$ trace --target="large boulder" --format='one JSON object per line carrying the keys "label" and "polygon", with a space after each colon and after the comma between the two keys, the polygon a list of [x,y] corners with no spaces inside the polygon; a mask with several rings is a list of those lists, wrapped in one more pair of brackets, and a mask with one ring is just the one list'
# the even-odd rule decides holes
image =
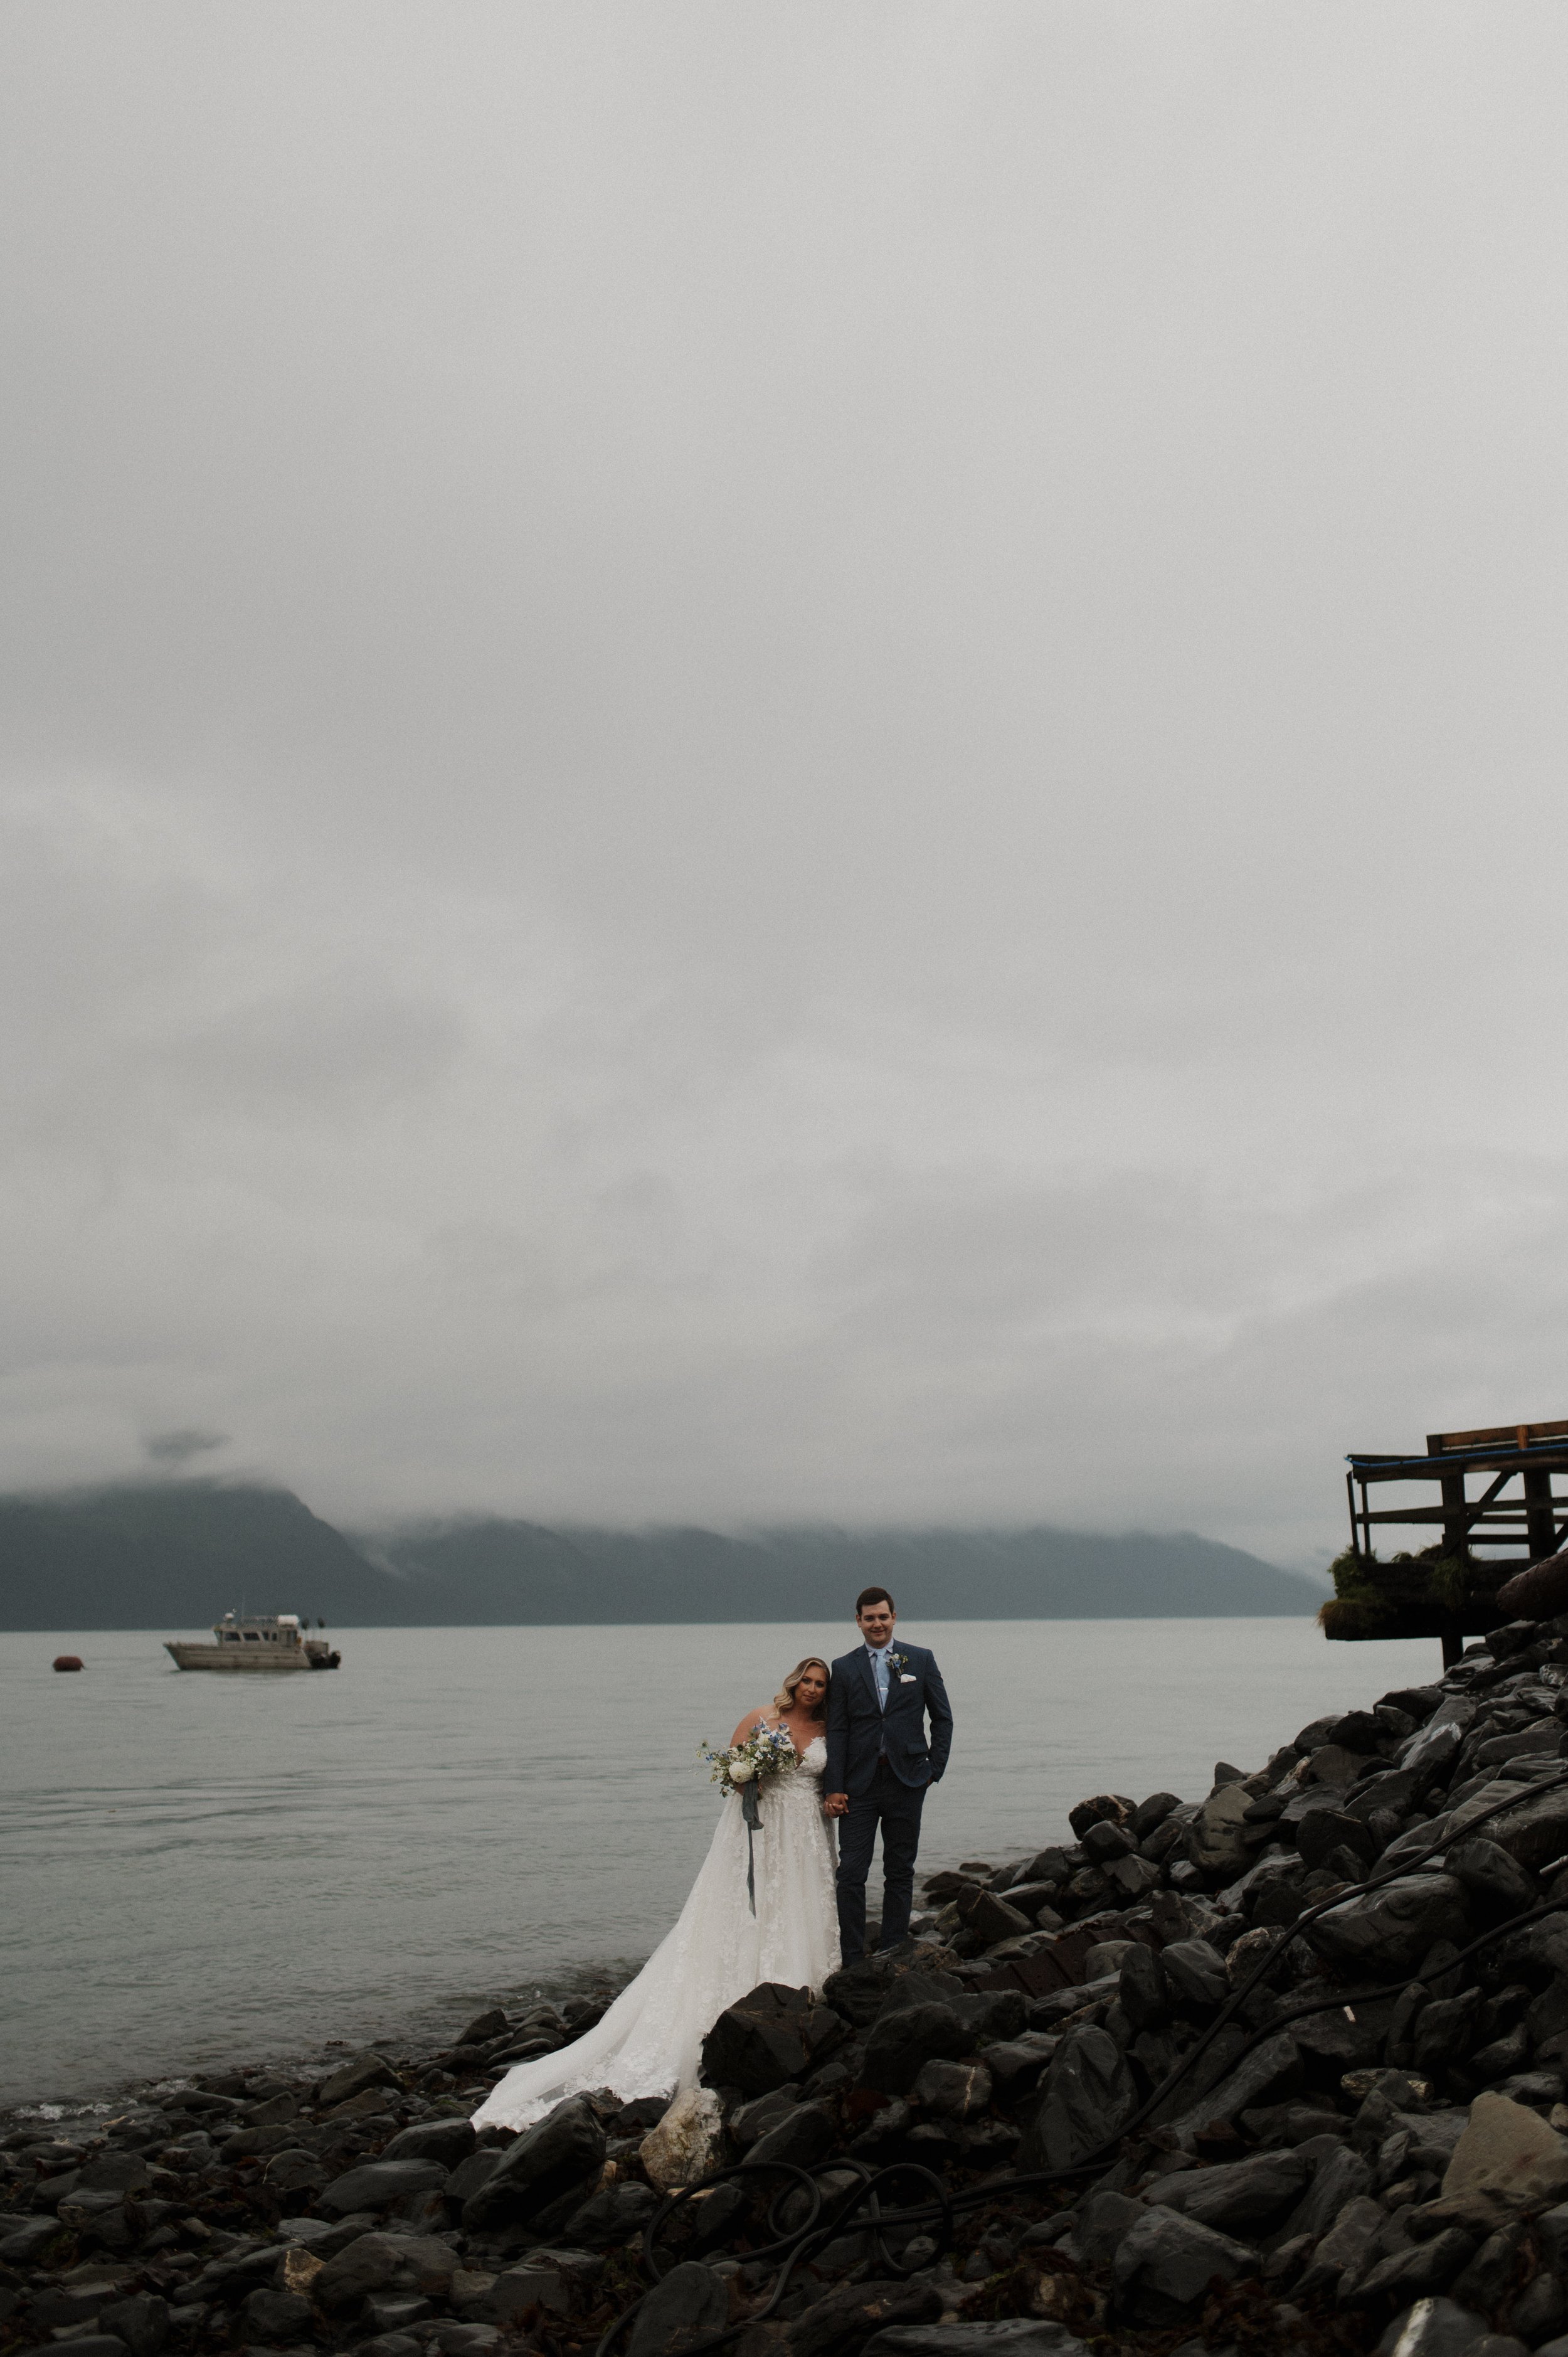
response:
{"label": "large boulder", "polygon": [[[1190,2150],[1197,2137],[1207,2129],[1235,2122],[1243,2112],[1284,2099],[1299,2088],[1305,2075],[1299,2050],[1288,2031],[1279,2031],[1240,2057],[1222,2077],[1192,2099],[1172,2124],[1178,2143]],[[1180,2101],[1182,2091],[1179,2083],[1173,2099]],[[1214,2044],[1222,2045],[1223,2035]]]}
{"label": "large boulder", "polygon": [[1498,1608],[1513,1616],[1537,1621],[1549,1620],[1568,1611],[1568,1551],[1525,1566],[1498,1587],[1495,1600]]}
{"label": "large boulder", "polygon": [[1201,2019],[1222,2005],[1230,1994],[1223,1957],[1207,1942],[1195,1937],[1171,1943],[1161,1952],[1158,1964],[1171,2001],[1177,2008]]}
{"label": "large boulder", "polygon": [[[1447,2298],[1437,2297],[1420,2299],[1400,2314],[1390,2327],[1378,2345],[1384,2357],[1462,2357],[1488,2334],[1486,2318]],[[1509,2351],[1509,2341],[1492,2338],[1498,2357]]]}
{"label": "large boulder", "polygon": [[875,2280],[840,2286],[803,2311],[789,2327],[789,2357],[847,2357],[884,2329],[932,2322],[941,2312],[942,2299],[932,2283]]}
{"label": "large boulder", "polygon": [[1455,2145],[1443,2181],[1442,2197],[1445,2207],[1486,2223],[1523,2209],[1540,2207],[1568,2188],[1568,2141],[1531,2110],[1501,2094],[1486,2091],[1474,2098],[1467,2124]]}
{"label": "large boulder", "polygon": [[689,2342],[722,2329],[728,2322],[729,2304],[725,2279],[698,2262],[689,2261],[676,2265],[644,2297],[631,2327],[628,2357],[671,2357]]}
{"label": "large boulder", "polygon": [[1509,1851],[1485,1835],[1455,1843],[1444,1856],[1444,1869],[1460,1880],[1473,1900],[1499,1916],[1522,1912],[1539,1902],[1540,1891],[1535,1880]]}
{"label": "large boulder", "polygon": [[910,2100],[932,2115],[963,2121],[986,2112],[991,2100],[993,2082],[985,2062],[978,2061],[953,2061],[933,2060],[924,2064],[910,2090]]}
{"label": "large boulder", "polygon": [[1245,1867],[1252,1854],[1252,1827],[1246,1824],[1246,1813],[1253,1797],[1240,1781],[1222,1785],[1201,1805],[1187,1830],[1187,1842],[1188,1859],[1207,1877],[1229,1876]]}
{"label": "large boulder", "polygon": [[905,2095],[929,2060],[958,2060],[973,2049],[976,2032],[951,2003],[927,2000],[882,2012],[874,2025],[866,2047],[863,2075],[865,2085],[892,2095]]}
{"label": "large boulder", "polygon": [[792,2081],[803,2080],[847,2034],[840,2015],[814,2000],[809,1990],[765,1982],[722,2013],[703,2043],[701,2078],[709,2088],[735,2088],[744,2096],[757,2096]]}
{"label": "large boulder", "polygon": [[599,2174],[607,2151],[607,2136],[590,2105],[582,2096],[566,2099],[514,2141],[486,2181],[465,2201],[462,2214],[465,2229],[471,2232],[530,2218],[561,2198],[569,2190]]}
{"label": "large boulder", "polygon": [[1118,2313],[1130,2322],[1158,2328],[1178,2324],[1207,2294],[1212,2282],[1231,2283],[1257,2270],[1257,2254],[1242,2244],[1164,2206],[1150,2209],[1129,2230],[1117,2247],[1112,2267]]}
{"label": "large boulder", "polygon": [[1332,1908],[1305,1929],[1305,1937],[1318,1955],[1342,1974],[1386,1981],[1414,1970],[1433,1945],[1442,1938],[1463,1942],[1470,1932],[1464,1886],[1453,1877],[1440,1873],[1422,1873],[1401,1878]]}
{"label": "large boulder", "polygon": [[469,2120],[459,2118],[426,2120],[407,2126],[392,2137],[383,2148],[380,2157],[382,2161],[409,2158],[435,2160],[450,2170],[474,2152],[478,2139]]}
{"label": "large boulder", "polygon": [[957,1902],[960,1917],[966,1930],[977,1936],[988,1948],[1004,1940],[1032,1932],[1032,1919],[991,1890],[978,1889],[961,1896]]}
{"label": "large boulder", "polygon": [[595,2251],[613,2249],[632,2240],[641,2233],[660,2198],[651,2186],[634,2179],[626,2179],[605,2186],[569,2212],[563,2231],[573,2244]]}
{"label": "large boulder", "polygon": [[447,2184],[448,2171],[438,2160],[396,2159],[367,2162],[350,2169],[328,2185],[319,2197],[320,2205],[344,2217],[357,2212],[379,2212],[403,2197],[440,2190]]}
{"label": "large boulder", "polygon": [[1145,2190],[1146,2202],[1167,2207],[1217,2231],[1238,2235],[1272,2226],[1293,2203],[1298,2202],[1309,2178],[1309,2165],[1294,2149],[1262,2152],[1233,2163],[1186,2171],[1155,2181]]}
{"label": "large boulder", "polygon": [[449,2280],[456,2266],[456,2255],[434,2238],[405,2237],[380,2232],[363,2233],[326,2262],[310,2280],[310,2294],[328,2312],[339,2313],[355,2309],[372,2293],[406,2280],[414,2285],[421,2249],[430,2257],[429,2245],[441,2252],[445,2264],[443,2280]]}
{"label": "large boulder", "polygon": [[1322,2159],[1307,2192],[1283,2226],[1282,2239],[1287,2241],[1305,2236],[1315,2241],[1326,2233],[1346,2204],[1370,2194],[1372,2172],[1368,2161],[1346,2144]]}
{"label": "large boulder", "polygon": [[724,2121],[721,2102],[713,2089],[689,2088],[677,2096],[639,2147],[639,2157],[650,2184],[661,2191],[696,2184],[724,2163]]}
{"label": "large boulder", "polygon": [[811,2169],[831,2151],[838,2135],[836,2115],[825,2104],[807,2102],[791,2106],[779,2121],[757,2140],[746,2156],[744,2166],[761,2166],[772,2163],[786,2163],[800,2169]]}
{"label": "large boulder", "polygon": [[[1485,1838],[1500,1848],[1527,1870],[1534,1872],[1568,1851],[1568,1786],[1521,1796],[1516,1805],[1489,1819],[1484,1827]],[[1494,1785],[1475,1795],[1471,1802],[1455,1813],[1454,1824],[1461,1827],[1472,1814],[1479,1814],[1481,1806],[1503,1798],[1510,1788],[1505,1785]]]}
{"label": "large boulder", "polygon": [[1024,2168],[1072,2168],[1112,2141],[1138,2104],[1137,2092],[1129,2066],[1120,2049],[1102,2029],[1087,2024],[1067,2033],[1048,2071],[1044,2096],[1026,2135],[1020,2157]]}
{"label": "large boulder", "polygon": [[397,2087],[401,2083],[387,2058],[372,2050],[366,2050],[349,2058],[316,2087],[315,2101],[322,2108],[330,2108],[376,2086]]}

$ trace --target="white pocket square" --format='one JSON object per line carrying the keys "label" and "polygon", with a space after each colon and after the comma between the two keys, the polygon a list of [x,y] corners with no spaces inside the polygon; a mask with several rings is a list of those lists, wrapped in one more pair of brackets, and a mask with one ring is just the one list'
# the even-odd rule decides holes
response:
{"label": "white pocket square", "polygon": [[901,1674],[899,1683],[913,1683],[918,1682],[915,1674]]}

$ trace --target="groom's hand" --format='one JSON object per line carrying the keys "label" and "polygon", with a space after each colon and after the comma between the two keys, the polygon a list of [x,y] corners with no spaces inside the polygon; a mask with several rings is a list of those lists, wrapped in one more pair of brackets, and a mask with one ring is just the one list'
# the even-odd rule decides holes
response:
{"label": "groom's hand", "polygon": [[835,1792],[825,1795],[823,1802],[824,1813],[832,1818],[842,1817],[847,1813],[849,1803],[847,1792]]}

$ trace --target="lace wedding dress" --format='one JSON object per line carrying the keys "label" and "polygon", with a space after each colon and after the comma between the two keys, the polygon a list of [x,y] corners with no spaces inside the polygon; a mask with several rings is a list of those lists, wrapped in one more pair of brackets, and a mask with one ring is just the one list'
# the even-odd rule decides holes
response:
{"label": "lace wedding dress", "polygon": [[710,1848],[674,1928],[596,2027],[564,2049],[515,2066],[474,2115],[474,2126],[526,2127],[567,2094],[605,2089],[624,2102],[674,2093],[696,2082],[702,2040],[722,2010],[764,1981],[818,1989],[839,1963],[833,1834],[821,1809],[826,1739],[819,1735],[793,1766],[767,1781],[760,1790],[761,1824],[755,1835],[756,1914],[747,1895],[747,1839],[738,1796],[725,1796]]}

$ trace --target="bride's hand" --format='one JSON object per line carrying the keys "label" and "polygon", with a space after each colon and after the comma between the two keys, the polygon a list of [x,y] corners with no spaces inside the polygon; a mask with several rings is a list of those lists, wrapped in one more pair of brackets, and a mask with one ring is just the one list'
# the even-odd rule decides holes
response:
{"label": "bride's hand", "polygon": [[822,1805],[824,1813],[831,1818],[842,1817],[848,1813],[848,1794],[842,1792],[834,1792],[824,1796]]}

